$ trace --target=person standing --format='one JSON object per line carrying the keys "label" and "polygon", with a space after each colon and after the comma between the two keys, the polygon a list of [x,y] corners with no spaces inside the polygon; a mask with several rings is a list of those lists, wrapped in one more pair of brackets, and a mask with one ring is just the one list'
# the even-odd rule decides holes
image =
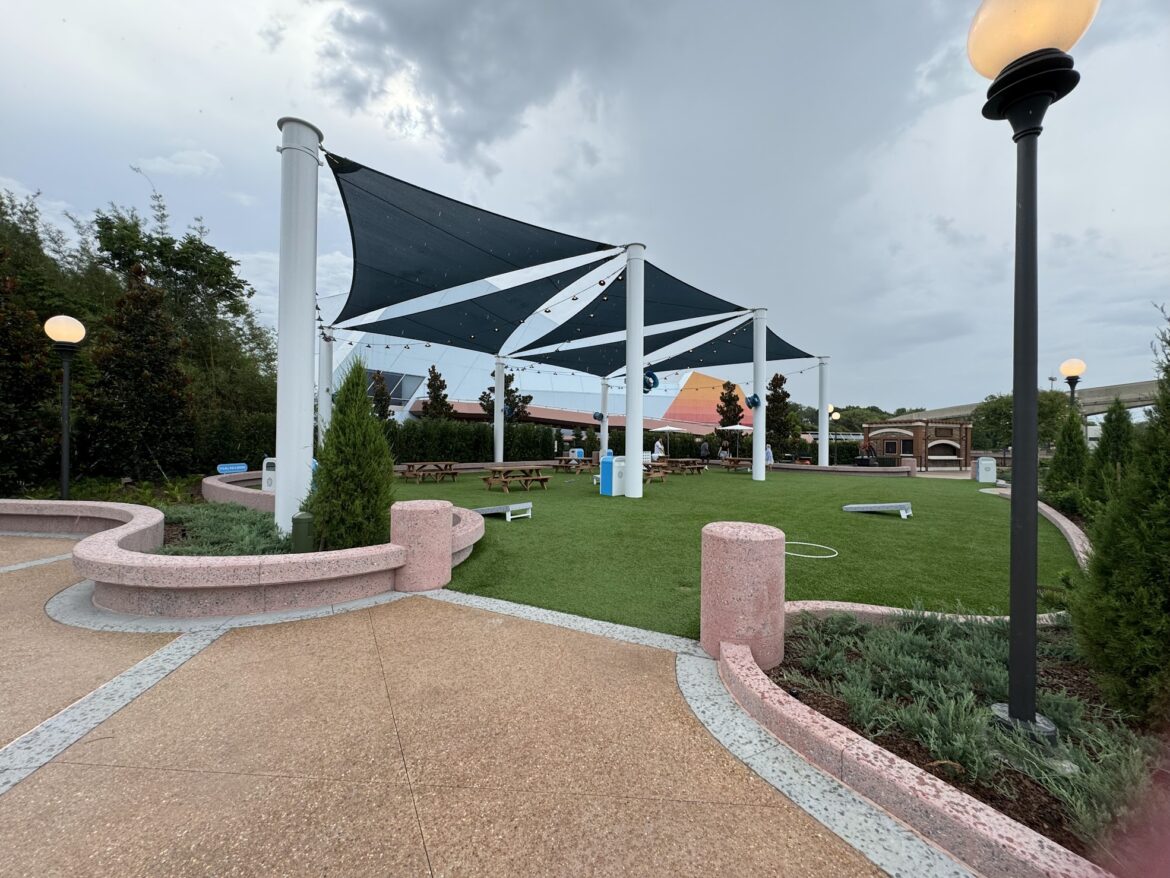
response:
{"label": "person standing", "polygon": [[665,455],[665,452],[661,438],[657,438],[655,442],[652,457],[653,460],[657,460]]}
{"label": "person standing", "polygon": [[710,448],[706,439],[704,439],[701,444],[699,451],[699,457],[706,466],[710,456]]}

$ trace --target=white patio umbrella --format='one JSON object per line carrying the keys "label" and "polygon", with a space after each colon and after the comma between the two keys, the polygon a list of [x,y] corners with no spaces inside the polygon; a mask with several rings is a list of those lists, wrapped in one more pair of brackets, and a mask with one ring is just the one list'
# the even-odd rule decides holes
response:
{"label": "white patio umbrella", "polygon": [[749,433],[753,432],[753,428],[740,424],[717,428],[721,431],[736,433],[736,452],[735,457],[739,456],[738,448],[739,434],[744,433]]}
{"label": "white patio umbrella", "polygon": [[666,456],[670,457],[669,446],[669,433],[685,433],[690,431],[668,425],[653,429],[649,432],[664,433],[668,434],[666,438]]}

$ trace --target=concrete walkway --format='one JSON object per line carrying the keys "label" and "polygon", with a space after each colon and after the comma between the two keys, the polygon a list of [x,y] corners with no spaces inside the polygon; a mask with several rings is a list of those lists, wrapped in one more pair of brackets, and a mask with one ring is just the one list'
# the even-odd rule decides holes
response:
{"label": "concrete walkway", "polygon": [[[854,876],[882,872],[745,767],[706,732],[678,691],[673,653],[419,596],[316,620],[228,631],[0,797],[0,875],[664,875]],[[171,640],[173,636],[93,632],[63,626],[43,616],[43,601],[75,580],[66,561],[0,573],[0,607],[5,647],[0,653],[0,729],[5,743]],[[0,537],[0,559],[36,560],[37,550]],[[40,557],[61,555],[60,541],[43,540]]]}

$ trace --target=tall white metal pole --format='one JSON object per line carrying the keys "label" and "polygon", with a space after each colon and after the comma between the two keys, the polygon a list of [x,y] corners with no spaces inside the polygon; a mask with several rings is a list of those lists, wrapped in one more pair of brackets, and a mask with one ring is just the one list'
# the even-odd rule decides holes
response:
{"label": "tall white metal pole", "polygon": [[608,394],[609,388],[606,378],[601,378],[600,410],[603,418],[600,423],[600,457],[606,456],[609,446]]}
{"label": "tall white metal pole", "polygon": [[829,438],[828,385],[828,357],[818,357],[819,363],[819,394],[818,417],[818,466],[829,466]]}
{"label": "tall white metal pole", "polygon": [[643,430],[644,288],[644,245],[639,243],[627,244],[626,283],[626,356],[625,401],[626,418],[625,447],[626,465],[625,496],[632,498],[643,497],[642,460]]}
{"label": "tall white metal pole", "polygon": [[318,414],[318,434],[320,438],[328,427],[331,419],[332,402],[333,358],[333,337],[325,329],[319,340],[318,348],[317,410]]}
{"label": "tall white metal pole", "polygon": [[310,489],[313,439],[313,361],[316,282],[318,149],[324,137],[318,128],[298,118],[283,117],[277,123],[282,135],[281,154],[281,190],[277,333],[277,390],[275,508],[275,521],[281,532],[291,532],[292,518]]}
{"label": "tall white metal pole", "polygon": [[504,460],[504,408],[506,392],[505,371],[504,360],[497,356],[495,366],[495,380],[493,426],[493,439],[494,461],[501,464]]}
{"label": "tall white metal pole", "polygon": [[766,309],[760,308],[753,311],[753,394],[758,396],[759,404],[753,411],[752,474],[753,481],[765,481],[766,467],[765,446],[767,441],[766,422],[766,379],[765,375],[767,358]]}

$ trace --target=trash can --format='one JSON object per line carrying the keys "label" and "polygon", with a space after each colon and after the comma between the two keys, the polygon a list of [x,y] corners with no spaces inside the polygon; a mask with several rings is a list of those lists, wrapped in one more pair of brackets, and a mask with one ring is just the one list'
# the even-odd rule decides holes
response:
{"label": "trash can", "polygon": [[977,482],[995,485],[997,479],[997,471],[995,458],[988,456],[977,458],[976,471]]}
{"label": "trash can", "polygon": [[275,487],[276,463],[276,458],[264,458],[262,464],[262,489],[267,492],[275,492]]}
{"label": "trash can", "polygon": [[600,494],[604,496],[624,496],[625,470],[625,456],[611,456],[601,458],[600,465],[601,469],[600,476]]}

